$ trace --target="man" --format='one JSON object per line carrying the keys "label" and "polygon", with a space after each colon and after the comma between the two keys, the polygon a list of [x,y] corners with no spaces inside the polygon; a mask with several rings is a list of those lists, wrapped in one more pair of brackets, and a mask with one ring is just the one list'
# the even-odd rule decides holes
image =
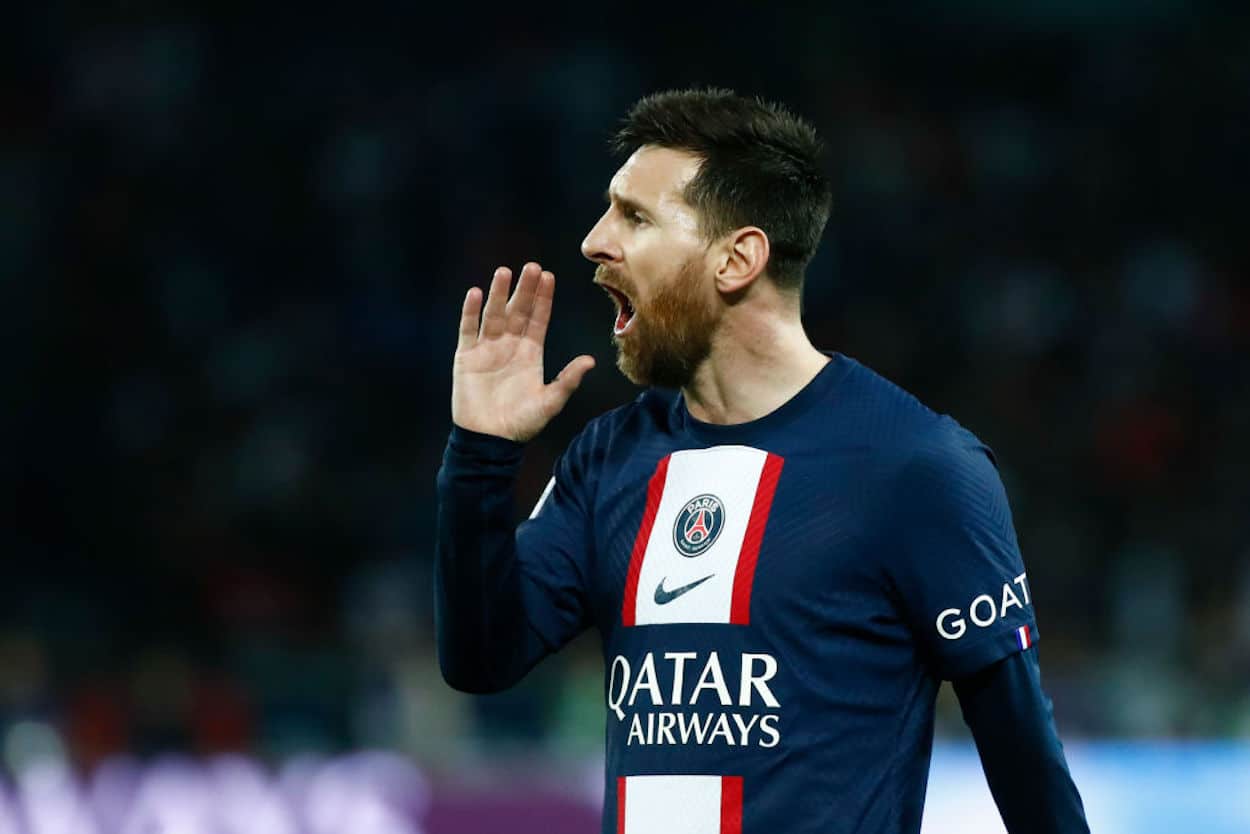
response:
{"label": "man", "polygon": [[572,442],[528,522],[511,529],[512,491],[523,445],[560,411],[594,361],[580,355],[545,385],[542,358],[555,277],[532,262],[524,267],[510,300],[511,273],[500,267],[485,297],[475,287],[465,296],[453,373],[452,432],[441,472],[435,584],[439,658],[446,681],[465,692],[493,692],[514,685],[534,664],[588,627],[598,628],[604,646],[607,708],[605,832],[661,834],[919,832],[932,741],[935,697],[942,679],[952,680],[1009,832],[1087,832],[1039,677],[1033,604],[1005,496],[990,451],[971,434],[850,358],[814,349],[800,324],[801,280],[827,220],[831,191],[818,166],[819,143],[812,128],[779,107],[714,90],[660,93],[636,103],[614,143],[626,160],[610,182],[607,209],[581,245],[617,309],[613,330],[621,372],[647,390],[632,403],[597,418]]}

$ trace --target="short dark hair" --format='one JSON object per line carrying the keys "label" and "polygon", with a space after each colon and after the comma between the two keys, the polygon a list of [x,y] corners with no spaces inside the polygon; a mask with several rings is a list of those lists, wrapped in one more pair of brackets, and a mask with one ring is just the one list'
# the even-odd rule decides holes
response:
{"label": "short dark hair", "polygon": [[707,88],[658,92],[643,98],[632,107],[610,142],[613,152],[625,157],[647,144],[692,153],[702,160],[699,171],[686,187],[684,197],[700,214],[701,231],[709,241],[745,225],[759,226],[769,238],[771,254],[766,271],[780,287],[797,290],[802,286],[804,270],[816,251],[831,208],[831,187],[819,164],[823,147],[813,127],[781,105],[739,95],[728,89]]}

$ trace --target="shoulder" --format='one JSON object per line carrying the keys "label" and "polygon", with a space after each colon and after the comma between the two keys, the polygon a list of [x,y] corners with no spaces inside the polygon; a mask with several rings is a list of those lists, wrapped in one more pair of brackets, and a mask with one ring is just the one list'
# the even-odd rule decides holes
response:
{"label": "shoulder", "polygon": [[998,483],[995,455],[989,446],[950,415],[935,411],[910,392],[856,361],[846,380],[847,407],[854,412],[855,431],[869,446],[877,463],[877,472],[895,498],[899,491],[922,495],[936,490],[948,495],[951,491],[962,492],[968,488]]}
{"label": "shoulder", "polygon": [[919,436],[896,458],[892,481],[896,493],[922,504],[949,509],[955,505],[984,506],[993,503],[994,494],[1003,489],[992,450],[978,438],[952,418],[945,416],[928,431]]}
{"label": "shoulder", "polygon": [[612,409],[590,420],[572,442],[590,448],[606,446],[626,435],[632,435],[652,430],[667,421],[669,412],[677,393],[660,389],[646,389],[632,401]]}
{"label": "shoulder", "polygon": [[632,401],[612,409],[590,420],[570,443],[567,454],[587,462],[606,457],[612,448],[639,438],[666,425],[677,393],[660,389],[646,389]]}
{"label": "shoulder", "polygon": [[909,391],[865,365],[848,358],[849,368],[839,389],[837,407],[846,415],[856,436],[879,451],[886,452],[904,452],[945,431],[944,423],[951,418],[936,412]]}
{"label": "shoulder", "polygon": [[891,570],[922,564],[939,571],[945,565],[959,564],[968,553],[1000,553],[1019,556],[1008,498],[991,448],[951,416],[930,409],[904,389],[864,368],[855,384],[858,395],[871,404],[873,429],[865,429],[872,440],[867,451],[864,518],[865,535],[883,546],[878,551],[885,557],[903,553],[919,554],[923,560],[886,558]]}

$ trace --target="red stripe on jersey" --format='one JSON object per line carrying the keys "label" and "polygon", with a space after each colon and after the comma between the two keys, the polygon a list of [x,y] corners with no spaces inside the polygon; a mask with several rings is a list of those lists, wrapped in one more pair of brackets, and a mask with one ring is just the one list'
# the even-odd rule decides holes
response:
{"label": "red stripe on jersey", "polygon": [[625,586],[622,610],[622,626],[635,626],[637,591],[643,560],[664,490],[670,456],[666,456],[659,463],[649,482],[645,507],[640,526],[632,550]]}
{"label": "red stripe on jersey", "polygon": [[748,522],[734,578],[731,605],[730,624],[749,625],[751,592],[764,530],[766,526],[779,477],[784,464],[784,459],[773,454],[768,454],[761,472],[752,509]]}
{"label": "red stripe on jersey", "polygon": [[720,834],[742,834],[743,776],[723,776],[722,780],[721,793],[721,815]]}
{"label": "red stripe on jersey", "polygon": [[617,784],[617,805],[616,810],[617,826],[616,830],[618,834],[625,834],[625,825],[626,819],[625,815],[626,803],[626,777],[618,777]]}

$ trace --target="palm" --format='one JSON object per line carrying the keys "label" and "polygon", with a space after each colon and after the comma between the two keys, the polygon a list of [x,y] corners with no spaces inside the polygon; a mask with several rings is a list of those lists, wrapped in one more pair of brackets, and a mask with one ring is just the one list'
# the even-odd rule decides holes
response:
{"label": "palm", "polygon": [[572,360],[550,384],[544,383],[543,350],[554,295],[554,276],[531,262],[523,268],[514,294],[508,298],[512,272],[504,267],[496,270],[483,308],[481,291],[473,287],[465,297],[453,370],[452,415],[455,424],[466,429],[525,442],[538,433],[562,408],[595,361],[585,354]]}

